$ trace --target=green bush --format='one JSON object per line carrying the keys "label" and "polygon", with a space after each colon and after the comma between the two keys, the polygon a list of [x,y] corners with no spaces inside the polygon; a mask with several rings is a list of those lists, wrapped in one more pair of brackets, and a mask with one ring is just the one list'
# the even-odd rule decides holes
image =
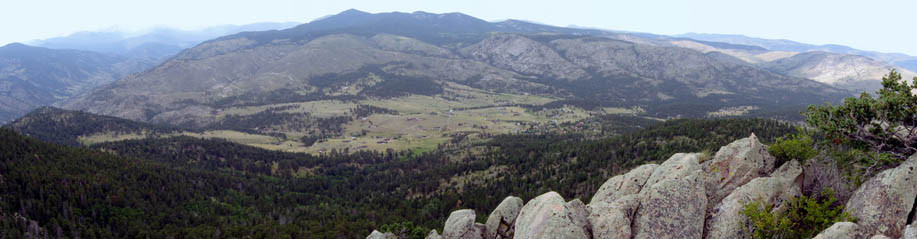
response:
{"label": "green bush", "polygon": [[398,223],[386,224],[381,226],[380,229],[381,232],[390,232],[394,234],[399,238],[419,239],[423,239],[430,230],[427,228],[420,226],[415,226],[411,221],[404,221],[406,222]]}
{"label": "green bush", "polygon": [[773,205],[767,205],[761,202],[753,202],[746,205],[742,214],[749,219],[749,226],[752,230],[754,237],[759,239],[780,238],[811,238],[823,230],[840,221],[855,221],[856,218],[843,211],[843,206],[834,206],[836,199],[833,191],[827,189],[822,191],[822,199],[818,199],[802,196],[794,199],[787,205],[787,209],[783,212],[772,212]]}
{"label": "green bush", "polygon": [[768,150],[770,154],[776,157],[778,166],[785,162],[795,159],[799,160],[803,162],[816,156],[818,152],[813,146],[815,141],[806,133],[800,130],[799,132],[788,137],[779,137],[774,144],[770,146]]}

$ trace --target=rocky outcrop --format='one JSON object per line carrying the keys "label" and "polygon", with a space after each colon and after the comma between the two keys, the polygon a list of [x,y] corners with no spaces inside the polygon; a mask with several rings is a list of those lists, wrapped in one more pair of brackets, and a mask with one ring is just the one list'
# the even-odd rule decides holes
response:
{"label": "rocky outcrop", "polygon": [[785,164],[771,175],[767,177],[756,178],[736,189],[712,209],[705,226],[706,238],[747,238],[751,236],[751,232],[744,226],[748,220],[741,213],[747,203],[760,202],[770,205],[782,205],[793,198],[801,195],[801,182],[802,169],[799,163],[794,160]]}
{"label": "rocky outcrop", "polygon": [[856,238],[857,224],[850,222],[839,222],[834,224],[817,235],[814,239],[851,239]]}
{"label": "rocky outcrop", "polygon": [[[475,215],[471,210],[461,210],[451,213],[441,237],[433,230],[427,238],[594,238],[609,239],[658,238],[692,238],[725,239],[752,237],[747,218],[741,214],[747,204],[755,202],[774,205],[772,212],[785,211],[789,202],[803,194],[803,184],[820,185],[833,182],[833,174],[806,181],[807,172],[820,168],[809,162],[806,170],[797,160],[792,160],[773,170],[775,159],[767,153],[767,148],[753,135],[725,146],[709,161],[699,162],[701,153],[677,153],[661,164],[649,164],[637,167],[626,173],[613,177],[602,184],[587,206],[578,199],[567,201],[557,192],[545,193],[523,204],[522,199],[508,196],[490,215],[486,225],[474,223]],[[857,218],[857,222],[838,222],[823,231],[814,238],[910,238],[917,239],[917,227],[911,224],[917,217],[913,211],[917,195],[917,154],[895,168],[886,170],[871,178],[855,191],[846,205],[846,212]]]}
{"label": "rocky outcrop", "polygon": [[913,224],[906,226],[905,232],[903,237],[901,238],[908,239],[917,239],[917,226],[916,226]]}
{"label": "rocky outcrop", "polygon": [[486,227],[484,238],[489,239],[513,238],[514,226],[516,219],[524,205],[523,200],[518,197],[509,196],[502,201],[493,212],[489,215],[485,225]]}
{"label": "rocky outcrop", "polygon": [[572,239],[581,238],[590,238],[591,236],[587,229],[586,220],[586,215],[581,215],[585,210],[581,202],[571,201],[571,203],[565,203],[563,198],[557,192],[548,192],[533,199],[523,206],[515,224],[515,234],[514,238],[528,238],[532,239],[545,238],[568,238]]}
{"label": "rocky outcrop", "polygon": [[589,204],[610,203],[624,196],[635,194],[640,192],[653,172],[659,165],[655,164],[646,164],[636,168],[625,174],[613,177],[605,182],[593,196]]}
{"label": "rocky outcrop", "polygon": [[901,238],[904,233],[909,214],[914,208],[915,198],[917,198],[917,172],[915,168],[917,164],[917,155],[911,157],[898,167],[881,172],[864,183],[854,193],[846,205],[845,210],[858,219],[857,223],[859,226],[858,235],[884,235],[895,238]]}
{"label": "rocky outcrop", "polygon": [[648,179],[647,184],[640,192],[642,199],[634,220],[634,238],[701,238],[703,231],[705,206],[707,202],[704,187],[704,180],[698,160],[698,154],[684,154],[678,153],[655,169],[652,176]]}
{"label": "rocky outcrop", "polygon": [[396,237],[393,233],[389,232],[384,233],[374,230],[370,235],[365,238],[368,239],[397,239],[397,235]]}
{"label": "rocky outcrop", "polygon": [[456,239],[479,239],[483,238],[484,230],[484,225],[475,223],[475,218],[476,216],[474,211],[470,209],[464,209],[452,212],[446,221],[442,236],[443,238]]}
{"label": "rocky outcrop", "polygon": [[588,218],[593,232],[594,238],[599,239],[628,239],[632,237],[632,232],[631,228],[633,219],[640,204],[640,199],[639,195],[627,195],[616,200],[610,203],[594,203],[589,205],[591,213]]}
{"label": "rocky outcrop", "polygon": [[430,231],[425,238],[426,239],[442,239],[443,237],[434,229]]}
{"label": "rocky outcrop", "polygon": [[590,211],[589,220],[595,238],[670,238],[701,237],[703,229],[703,218],[706,202],[703,177],[698,160],[698,154],[676,154],[660,165],[650,164],[636,168],[621,176],[617,176],[605,182],[589,205]]}
{"label": "rocky outcrop", "polygon": [[767,146],[760,142],[753,133],[750,137],[741,139],[721,148],[712,159],[703,163],[705,186],[708,204],[706,209],[711,209],[734,190],[756,178],[768,175],[774,169],[776,160],[767,151]]}

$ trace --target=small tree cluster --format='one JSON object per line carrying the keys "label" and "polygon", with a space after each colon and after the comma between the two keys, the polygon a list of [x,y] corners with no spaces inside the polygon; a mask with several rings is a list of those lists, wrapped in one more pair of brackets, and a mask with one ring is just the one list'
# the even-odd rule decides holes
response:
{"label": "small tree cluster", "polygon": [[818,152],[814,147],[814,140],[804,131],[801,130],[795,134],[778,138],[774,144],[769,147],[768,152],[777,159],[777,165],[781,165],[785,162],[795,159],[799,160],[803,162],[816,156]]}
{"label": "small tree cluster", "polygon": [[903,81],[900,74],[893,69],[882,81],[883,88],[879,90],[877,99],[865,92],[858,97],[847,98],[842,104],[835,106],[828,104],[821,106],[810,106],[805,113],[809,125],[815,127],[837,143],[847,140],[866,146],[877,155],[886,153],[900,159],[905,158],[917,152],[917,107],[917,97],[914,93],[917,88],[917,77],[915,77],[912,84]]}
{"label": "small tree cluster", "polygon": [[837,200],[834,196],[834,192],[830,190],[823,190],[821,200],[805,196],[801,196],[790,201],[786,210],[782,212],[774,212],[773,206],[760,202],[746,204],[743,213],[749,220],[749,226],[752,230],[754,238],[762,239],[779,238],[812,238],[818,233],[837,222],[846,221],[855,221],[856,218],[843,211],[843,206],[833,206]]}

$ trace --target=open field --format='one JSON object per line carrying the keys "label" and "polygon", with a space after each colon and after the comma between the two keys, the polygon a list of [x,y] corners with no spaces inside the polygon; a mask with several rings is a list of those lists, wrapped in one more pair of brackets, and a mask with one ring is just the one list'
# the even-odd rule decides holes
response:
{"label": "open field", "polygon": [[[388,149],[422,152],[434,149],[439,145],[456,139],[465,140],[486,140],[486,135],[555,131],[563,133],[593,116],[604,114],[638,115],[644,111],[639,108],[600,108],[595,111],[588,111],[581,108],[569,106],[549,109],[534,107],[524,108],[523,105],[536,106],[545,104],[557,99],[531,95],[519,95],[488,92],[452,83],[445,83],[446,91],[442,94],[434,96],[415,95],[386,99],[365,100],[354,102],[327,100],[229,108],[215,113],[216,118],[253,115],[268,111],[287,113],[308,113],[315,120],[324,118],[346,116],[354,119],[343,124],[341,133],[324,137],[308,147],[299,138],[312,135],[312,130],[261,131],[264,133],[248,133],[231,130],[210,130],[202,132],[186,132],[162,135],[152,135],[148,133],[120,134],[104,133],[80,137],[80,142],[89,145],[105,142],[153,137],[172,137],[180,135],[204,138],[217,138],[266,149],[293,152],[303,152],[315,154],[332,152],[353,152],[361,150],[384,151]],[[391,110],[397,113],[377,113],[358,118],[351,112],[360,105],[368,105]]]}

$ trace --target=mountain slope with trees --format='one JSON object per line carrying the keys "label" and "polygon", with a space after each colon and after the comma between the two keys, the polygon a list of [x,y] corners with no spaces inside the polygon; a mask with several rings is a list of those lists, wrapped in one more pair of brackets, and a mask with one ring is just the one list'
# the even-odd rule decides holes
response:
{"label": "mountain slope with trees", "polygon": [[850,93],[813,81],[769,72],[722,53],[706,53],[672,46],[644,44],[613,39],[618,34],[594,30],[541,26],[516,22],[491,23],[459,13],[435,14],[421,12],[372,14],[352,10],[281,31],[249,32],[214,39],[184,52],[152,70],[102,88],[63,107],[135,120],[198,127],[219,124],[221,113],[231,107],[253,106],[272,107],[282,103],[305,103],[328,100],[362,103],[389,99],[400,105],[406,97],[421,95],[444,98],[463,105],[471,97],[462,94],[472,88],[492,97],[499,94],[532,95],[557,99],[552,104],[517,102],[554,108],[569,104],[589,111],[604,107],[643,108],[647,117],[701,117],[730,108],[741,107],[768,112],[783,107],[795,106],[800,110],[807,104],[838,100]]}
{"label": "mountain slope with trees", "polygon": [[131,73],[141,71],[152,65],[152,62],[112,55],[86,51],[72,50],[60,50],[28,46],[16,43],[0,47],[0,123],[9,122],[43,105],[50,105],[59,101],[85,93],[95,88],[115,81]]}

